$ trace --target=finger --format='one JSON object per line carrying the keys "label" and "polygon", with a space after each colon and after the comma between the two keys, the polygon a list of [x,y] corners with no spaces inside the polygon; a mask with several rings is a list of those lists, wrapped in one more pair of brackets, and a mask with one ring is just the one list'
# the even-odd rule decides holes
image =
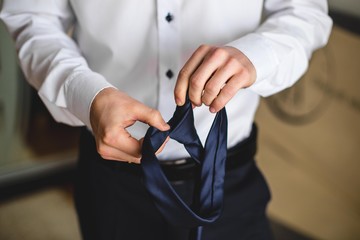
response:
{"label": "finger", "polygon": [[201,45],[193,54],[185,64],[181,70],[180,70],[177,81],[175,86],[174,93],[176,103],[178,106],[182,106],[185,102],[185,100],[189,85],[189,80],[191,76],[195,71],[201,63],[205,56],[212,48],[211,46],[205,45]]}
{"label": "finger", "polygon": [[113,130],[107,130],[104,135],[104,136],[100,138],[98,145],[99,145],[99,149],[100,151],[102,147],[110,147],[118,150],[119,151],[135,157],[140,157],[141,146],[138,140],[131,136],[129,132],[125,129],[121,127],[117,128],[119,129]]}
{"label": "finger", "polygon": [[222,88],[229,79],[238,71],[239,71],[239,64],[233,60],[230,60],[223,66],[219,68],[218,69],[212,77],[208,81],[205,86],[201,100],[205,105],[210,106],[213,101],[219,94]]}
{"label": "finger", "polygon": [[219,48],[213,51],[212,51],[206,56],[204,60],[191,77],[189,85],[189,98],[195,105],[199,106],[202,104],[202,100],[203,91],[208,80],[211,79],[219,67],[223,65],[226,60],[229,54],[223,49]]}
{"label": "finger", "polygon": [[[167,142],[170,140],[170,137],[168,136],[163,143],[157,150],[155,153],[156,155],[161,153],[165,147]],[[143,144],[144,138],[142,138],[139,140],[141,147]]]}
{"label": "finger", "polygon": [[214,113],[220,111],[235,95],[242,87],[241,77],[238,75],[234,75],[224,86],[221,90],[219,94],[213,101],[210,106],[210,112]]}
{"label": "finger", "polygon": [[170,129],[170,126],[166,123],[161,114],[158,110],[150,108],[142,104],[141,103],[141,107],[134,108],[134,112],[137,119],[138,120],[156,128],[160,130],[161,131],[166,131]]}
{"label": "finger", "polygon": [[107,160],[112,160],[124,162],[135,163],[139,164],[140,162],[140,155],[136,156],[130,155],[116,148],[106,145],[100,145],[98,148],[98,152],[101,156],[103,158]]}
{"label": "finger", "polygon": [[156,152],[155,155],[156,153],[156,155],[161,153],[165,147],[167,143],[170,139],[169,135],[165,140],[164,142]]}

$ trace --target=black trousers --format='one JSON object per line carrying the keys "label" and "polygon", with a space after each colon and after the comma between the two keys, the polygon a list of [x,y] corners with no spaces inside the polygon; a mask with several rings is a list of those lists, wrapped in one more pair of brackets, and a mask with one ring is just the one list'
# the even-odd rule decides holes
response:
{"label": "black trousers", "polygon": [[[138,165],[106,160],[102,159],[96,151],[96,145],[93,137],[85,128],[81,135],[77,177],[75,187],[75,202],[83,239],[90,240],[186,240],[189,230],[169,225],[163,218],[153,203],[142,182],[142,174],[141,169]],[[202,240],[240,240],[244,239],[259,240],[273,239],[266,214],[266,206],[270,199],[270,193],[264,178],[258,169],[253,157],[244,164],[226,171],[224,190],[224,207],[222,216],[216,223],[205,227],[202,236]],[[179,194],[186,200],[190,200],[194,182],[190,180],[172,182]]]}

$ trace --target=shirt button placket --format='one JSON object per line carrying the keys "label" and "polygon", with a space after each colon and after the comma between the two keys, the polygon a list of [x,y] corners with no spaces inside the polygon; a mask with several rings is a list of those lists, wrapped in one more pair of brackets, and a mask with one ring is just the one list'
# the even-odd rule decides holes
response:
{"label": "shirt button placket", "polygon": [[173,92],[176,81],[176,74],[179,70],[180,52],[180,43],[179,34],[180,28],[178,19],[180,6],[180,1],[157,0],[157,9],[158,39],[158,44],[159,56],[158,60],[159,72],[159,85],[158,108],[165,119],[171,117],[174,109],[176,107],[173,98]]}
{"label": "shirt button placket", "polygon": [[[165,18],[165,20],[169,23],[173,21],[174,17],[170,12],[168,12]],[[170,69],[168,69],[166,73],[167,78],[170,80],[173,78],[174,74],[172,70]]]}

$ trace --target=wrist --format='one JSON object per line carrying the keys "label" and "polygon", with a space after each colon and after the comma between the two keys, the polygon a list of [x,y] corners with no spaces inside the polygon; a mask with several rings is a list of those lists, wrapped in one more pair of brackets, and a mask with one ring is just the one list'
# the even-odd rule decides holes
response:
{"label": "wrist", "polygon": [[107,82],[105,78],[101,75],[94,72],[88,71],[80,71],[73,74],[72,75],[67,82],[65,86],[65,93],[68,110],[73,114],[89,128],[91,129],[89,114],[91,105],[94,98],[100,91],[104,89],[113,86]]}

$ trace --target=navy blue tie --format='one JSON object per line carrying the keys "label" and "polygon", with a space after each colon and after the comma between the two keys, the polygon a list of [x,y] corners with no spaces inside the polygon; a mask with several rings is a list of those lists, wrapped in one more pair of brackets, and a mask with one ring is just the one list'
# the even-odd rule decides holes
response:
{"label": "navy blue tie", "polygon": [[[203,147],[195,129],[193,111],[190,101],[187,99],[186,103],[182,106],[178,106],[175,111],[173,116],[168,123],[171,127],[169,131],[162,132],[151,126],[148,130],[143,141],[141,165],[144,175],[144,183],[148,191],[152,197],[157,207],[167,221],[173,225],[196,229],[195,233],[191,233],[190,239],[201,239],[201,234],[202,226],[216,221],[221,214],[223,198],[223,187],[225,171],[225,165],[227,150],[227,119],[225,107],[215,115],[213,123],[206,140],[205,147]],[[194,198],[191,205],[186,204],[183,200],[176,192],[163,172],[155,153],[168,136],[182,144],[196,163],[197,167],[195,178]]]}

